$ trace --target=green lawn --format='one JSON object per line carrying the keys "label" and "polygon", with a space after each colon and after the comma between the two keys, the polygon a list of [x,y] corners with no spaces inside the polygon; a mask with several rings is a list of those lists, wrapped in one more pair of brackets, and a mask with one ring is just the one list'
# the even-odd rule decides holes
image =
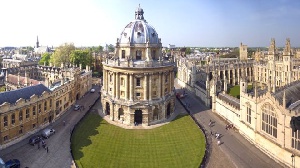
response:
{"label": "green lawn", "polygon": [[132,167],[142,167],[144,168],[151,167],[155,168],[160,167],[181,167],[179,168],[185,167],[194,168],[199,167],[200,164],[205,152],[205,137],[197,126],[189,116],[180,116],[170,123],[154,129],[146,130],[131,130],[123,129],[113,125],[109,124],[98,115],[96,114],[88,114],[84,120],[77,126],[72,136],[72,143],[71,147],[75,161],[79,167],[89,168],[108,167],[112,168],[117,167],[131,168]]}
{"label": "green lawn", "polygon": [[[240,86],[238,85],[234,86],[233,87],[228,89],[228,94],[234,97],[239,98],[240,96]],[[252,85],[248,85],[247,87],[248,91],[250,89],[252,89]]]}

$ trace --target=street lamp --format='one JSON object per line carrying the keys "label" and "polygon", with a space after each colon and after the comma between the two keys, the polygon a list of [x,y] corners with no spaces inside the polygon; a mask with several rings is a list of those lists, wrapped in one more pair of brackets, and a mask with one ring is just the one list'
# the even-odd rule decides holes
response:
{"label": "street lamp", "polygon": [[295,168],[295,154],[293,154],[291,155],[292,161],[292,168]]}

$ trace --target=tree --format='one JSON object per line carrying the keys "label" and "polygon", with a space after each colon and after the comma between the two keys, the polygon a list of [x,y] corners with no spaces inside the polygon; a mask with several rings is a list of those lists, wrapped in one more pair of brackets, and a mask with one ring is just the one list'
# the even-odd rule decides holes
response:
{"label": "tree", "polygon": [[82,67],[85,68],[87,64],[88,65],[91,66],[93,60],[92,56],[91,51],[90,52],[87,48],[86,50],[76,50],[72,51],[72,53],[70,55],[70,62],[76,65],[82,64]]}
{"label": "tree", "polygon": [[46,64],[46,66],[49,66],[49,64],[51,57],[52,54],[48,53],[43,53],[41,58],[39,62],[39,65],[43,65]]}
{"label": "tree", "polygon": [[115,51],[115,47],[111,44],[109,45],[108,46],[108,52],[114,52]]}
{"label": "tree", "polygon": [[70,62],[70,56],[73,50],[74,52],[75,48],[75,47],[73,43],[64,43],[64,44],[60,46],[57,48],[56,49],[54,53],[51,58],[50,62],[51,62],[56,66],[60,66],[62,62],[65,66],[66,65],[70,64],[71,60]]}
{"label": "tree", "polygon": [[191,54],[191,50],[188,46],[185,51],[186,55],[187,55]]}

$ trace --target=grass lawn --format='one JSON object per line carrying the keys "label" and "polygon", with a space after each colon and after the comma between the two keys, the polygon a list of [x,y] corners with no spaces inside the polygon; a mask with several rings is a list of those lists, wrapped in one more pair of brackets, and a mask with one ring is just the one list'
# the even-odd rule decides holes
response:
{"label": "grass lawn", "polygon": [[160,167],[181,167],[198,168],[205,153],[205,137],[197,126],[189,116],[180,116],[170,123],[154,129],[146,130],[128,130],[109,124],[98,115],[90,112],[76,128],[72,136],[72,143],[71,147],[75,162],[80,167],[88,168],[109,167],[122,167],[126,168],[135,167],[151,167],[155,168]]}
{"label": "grass lawn", "polygon": [[[238,85],[234,86],[233,87],[228,89],[228,94],[234,97],[239,98],[240,96],[240,86]],[[250,89],[252,89],[252,85],[248,85],[247,87],[248,91]]]}

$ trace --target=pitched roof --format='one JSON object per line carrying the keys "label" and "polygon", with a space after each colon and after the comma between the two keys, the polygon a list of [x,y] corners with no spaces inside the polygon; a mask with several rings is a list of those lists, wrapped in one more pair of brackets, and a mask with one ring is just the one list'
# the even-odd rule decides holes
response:
{"label": "pitched roof", "polygon": [[6,102],[10,103],[11,104],[15,103],[15,102],[21,98],[26,99],[30,99],[31,96],[35,94],[36,95],[41,96],[44,91],[48,92],[52,92],[47,87],[42,84],[38,84],[38,85],[26,87],[19,89],[5,92],[1,92],[0,95],[0,105]]}
{"label": "pitched roof", "polygon": [[297,82],[294,82],[289,85],[283,87],[279,89],[273,94],[276,99],[282,104],[283,102],[283,98],[284,92],[285,90],[286,98],[286,105],[283,106],[285,107],[289,107],[289,105],[291,109],[289,110],[294,110],[298,109],[299,111],[300,107],[298,104],[296,108],[295,104],[293,106],[290,106],[294,103],[295,103],[299,100],[300,100],[300,83],[299,81],[295,81]]}
{"label": "pitched roof", "polygon": [[[15,85],[18,85],[18,75],[16,75],[8,74],[7,82],[11,83]],[[28,81],[28,83],[33,85],[44,84],[44,81],[40,81],[32,79],[29,78]],[[25,77],[21,76],[20,77],[20,85],[25,85]]]}

